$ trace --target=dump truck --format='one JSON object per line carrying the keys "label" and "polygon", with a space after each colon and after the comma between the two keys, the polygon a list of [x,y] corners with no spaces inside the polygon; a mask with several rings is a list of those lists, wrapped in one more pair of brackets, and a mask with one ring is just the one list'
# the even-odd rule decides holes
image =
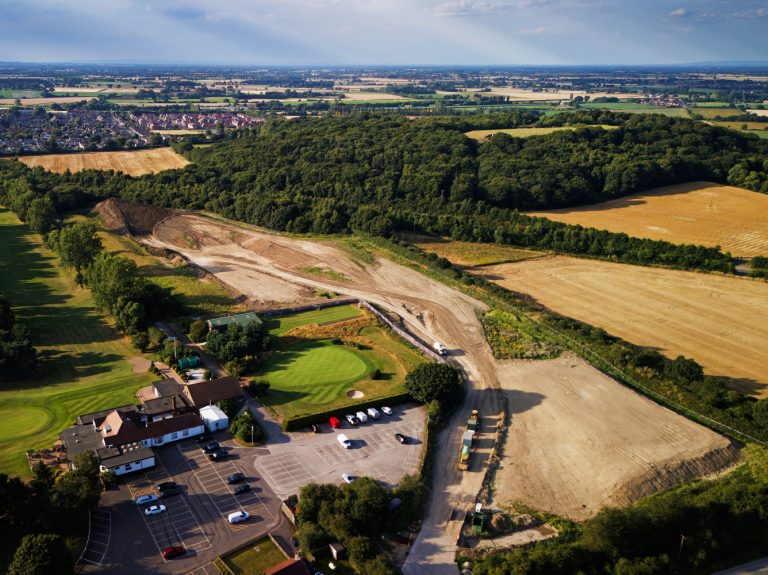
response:
{"label": "dump truck", "polygon": [[471,430],[467,430],[463,435],[462,440],[462,447],[468,447],[470,448],[474,447],[475,437],[475,432]]}
{"label": "dump truck", "polygon": [[482,533],[484,529],[485,515],[482,511],[478,509],[474,513],[472,519],[472,523],[471,527],[473,532],[477,534]]}
{"label": "dump truck", "polygon": [[471,447],[463,446],[460,454],[459,469],[463,471],[468,470],[471,451]]}
{"label": "dump truck", "polygon": [[471,414],[470,418],[467,421],[467,429],[476,432],[474,433],[479,433],[480,427],[480,420],[479,411],[476,409],[474,409]]}

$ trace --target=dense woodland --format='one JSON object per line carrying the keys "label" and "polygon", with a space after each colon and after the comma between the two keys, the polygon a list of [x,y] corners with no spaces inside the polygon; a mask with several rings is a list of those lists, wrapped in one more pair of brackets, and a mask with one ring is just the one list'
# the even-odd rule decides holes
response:
{"label": "dense woodland", "polygon": [[[765,162],[768,155],[768,142],[727,129],[659,115],[619,114],[603,111],[583,111],[546,117],[529,112],[471,117],[410,120],[397,116],[352,115],[319,119],[275,120],[258,129],[233,132],[226,141],[204,149],[185,143],[179,147],[194,163],[186,168],[138,178],[94,170],[61,176],[27,168],[14,161],[0,165],[0,186],[30,188],[34,198],[49,195],[59,212],[108,195],[164,206],[209,210],[240,221],[291,232],[340,233],[356,230],[376,235],[416,229],[474,241],[493,241],[629,262],[732,272],[731,258],[715,249],[671,244],[522,216],[518,210],[572,206],[607,200],[655,187],[700,179],[739,185],[768,192]],[[482,145],[462,135],[472,129],[533,125],[568,125],[610,124],[620,126],[615,130],[587,127],[524,139],[500,134]]]}

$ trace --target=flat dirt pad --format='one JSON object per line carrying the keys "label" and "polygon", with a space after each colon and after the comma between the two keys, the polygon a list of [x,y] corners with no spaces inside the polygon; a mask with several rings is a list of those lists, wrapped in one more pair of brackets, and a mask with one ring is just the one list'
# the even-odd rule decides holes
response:
{"label": "flat dirt pad", "polygon": [[694,358],[704,366],[706,374],[730,376],[735,388],[768,398],[768,376],[765,353],[768,336],[768,283],[752,279],[644,267],[564,257],[548,257],[522,262],[485,267],[474,271],[510,289],[529,294],[550,309],[602,328],[633,343],[658,348],[671,358],[680,354]]}
{"label": "flat dirt pad", "polygon": [[143,150],[108,152],[94,152],[71,154],[58,154],[20,157],[19,160],[30,167],[41,167],[45,170],[63,174],[66,170],[77,172],[88,169],[105,170],[113,170],[125,173],[132,176],[138,176],[170,169],[182,168],[190,163],[169,148],[156,148]]}
{"label": "flat dirt pad", "polygon": [[533,216],[539,216],[558,221],[617,232],[624,232],[631,236],[667,241],[678,244],[691,244],[709,246],[718,246],[736,256],[751,257],[757,255],[768,255],[768,195],[734,187],[700,182],[660,188],[643,193],[589,206],[527,213]]}
{"label": "flat dirt pad", "polygon": [[507,396],[512,417],[503,453],[504,459],[496,480],[496,502],[521,501],[538,509],[548,510],[579,520],[589,517],[601,505],[624,505],[658,489],[671,486],[669,479],[675,469],[702,474],[713,471],[734,456],[728,440],[657,405],[614,381],[575,356],[567,355],[554,360],[510,362],[499,366],[500,380]]}

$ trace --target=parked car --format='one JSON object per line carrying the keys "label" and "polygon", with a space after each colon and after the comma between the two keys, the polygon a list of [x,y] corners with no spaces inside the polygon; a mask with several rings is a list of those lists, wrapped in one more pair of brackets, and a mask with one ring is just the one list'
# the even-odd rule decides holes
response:
{"label": "parked car", "polygon": [[345,473],[342,474],[342,478],[347,484],[351,483],[356,479],[355,476]]}
{"label": "parked car", "polygon": [[347,414],[346,416],[345,414],[345,419],[347,420],[350,425],[357,425],[360,423],[359,419],[355,416],[351,414]]}
{"label": "parked car", "polygon": [[159,492],[160,491],[171,489],[177,487],[177,485],[175,481],[166,481],[157,485],[156,488]]}
{"label": "parked car", "polygon": [[399,433],[395,433],[394,436],[399,442],[399,443],[403,444],[407,443],[407,438],[403,435]]}
{"label": "parked car", "polygon": [[314,433],[320,433],[321,431],[321,430],[320,426],[316,424],[312,424],[311,427],[311,431]]}
{"label": "parked car", "polygon": [[206,432],[197,437],[196,441],[198,444],[202,444],[206,443],[211,442],[213,438],[211,434]]}
{"label": "parked car", "polygon": [[219,450],[208,453],[208,458],[212,461],[218,461],[229,458],[230,456],[229,452],[221,450]]}
{"label": "parked car", "polygon": [[210,453],[212,452],[220,449],[220,444],[214,441],[213,441],[208,443],[202,447],[202,451],[205,453]]}
{"label": "parked car", "polygon": [[185,555],[187,551],[184,547],[180,546],[172,546],[170,547],[163,548],[161,552],[163,559],[167,560],[172,559],[179,556]]}
{"label": "parked car", "polygon": [[380,418],[380,412],[375,408],[372,407],[367,409],[368,414],[372,419],[377,420]]}
{"label": "parked car", "polygon": [[368,418],[367,414],[363,411],[358,411],[355,415],[361,423],[366,423],[368,419]]}
{"label": "parked car", "polygon": [[331,417],[329,420],[329,425],[330,423],[331,427],[335,429],[341,426],[341,420],[336,417]]}
{"label": "parked car", "polygon": [[144,512],[146,516],[151,516],[160,514],[166,511],[167,509],[165,505],[154,505],[145,509]]}
{"label": "parked car", "polygon": [[158,499],[158,497],[154,495],[142,495],[135,500],[136,505],[143,505],[149,503],[156,502]]}
{"label": "parked car", "polygon": [[230,484],[234,484],[240,482],[245,478],[244,474],[240,472],[237,472],[227,477],[227,482]]}
{"label": "parked car", "polygon": [[178,488],[176,487],[171,487],[173,488],[164,489],[159,491],[159,495],[161,499],[162,499],[178,495],[180,492]]}
{"label": "parked car", "polygon": [[231,492],[235,495],[238,495],[252,491],[251,490],[250,484],[244,483],[239,485]]}
{"label": "parked car", "polygon": [[246,511],[241,511],[237,512],[230,513],[227,517],[227,519],[230,524],[234,524],[242,522],[247,520],[251,515]]}
{"label": "parked car", "polygon": [[339,434],[337,437],[337,441],[346,449],[347,449],[351,448],[352,444],[348,437],[347,436],[343,434]]}
{"label": "parked car", "polygon": [[382,406],[381,408],[381,412],[388,416],[391,416],[393,413],[392,409],[390,407],[386,406]]}

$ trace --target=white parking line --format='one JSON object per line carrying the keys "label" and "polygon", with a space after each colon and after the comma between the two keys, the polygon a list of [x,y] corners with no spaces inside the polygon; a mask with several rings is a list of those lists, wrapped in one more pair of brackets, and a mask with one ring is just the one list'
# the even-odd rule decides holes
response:
{"label": "white parking line", "polygon": [[[107,552],[111,538],[111,512],[95,509],[91,511],[91,532],[87,550],[83,556],[82,561],[97,565],[102,565]],[[106,537],[106,542],[102,540]]]}

